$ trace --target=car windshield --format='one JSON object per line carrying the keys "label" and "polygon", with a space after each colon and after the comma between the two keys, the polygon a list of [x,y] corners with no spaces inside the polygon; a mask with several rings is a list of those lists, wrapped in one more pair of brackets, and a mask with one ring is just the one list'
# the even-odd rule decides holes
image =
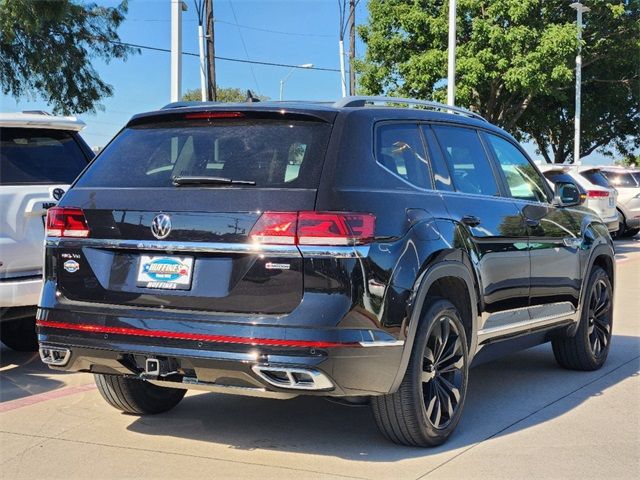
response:
{"label": "car windshield", "polygon": [[[206,182],[203,178],[217,177],[260,187],[280,187],[317,188],[331,125],[326,123],[311,121],[300,121],[233,119],[213,122],[185,120],[138,125],[124,129],[98,157],[77,183],[77,187],[172,187],[178,185],[192,185],[225,186],[232,182]],[[183,183],[175,181],[180,178],[190,180]],[[192,180],[197,178],[203,181],[197,182]]]}
{"label": "car windshield", "polygon": [[88,161],[79,145],[74,138],[74,133],[69,131],[49,129],[21,128],[8,128],[2,127],[0,131],[0,185],[48,184],[68,184],[73,182],[77,176],[86,166]]}

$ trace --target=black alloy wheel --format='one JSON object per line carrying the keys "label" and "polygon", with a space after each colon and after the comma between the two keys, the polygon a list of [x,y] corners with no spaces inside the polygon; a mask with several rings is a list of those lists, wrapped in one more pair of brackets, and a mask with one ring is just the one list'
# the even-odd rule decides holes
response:
{"label": "black alloy wheel", "polygon": [[589,342],[593,355],[597,358],[601,357],[605,351],[607,351],[611,336],[611,320],[612,302],[611,293],[607,283],[602,279],[598,279],[593,285],[590,294],[588,316],[588,330]]}
{"label": "black alloy wheel", "polygon": [[421,378],[423,395],[427,418],[434,428],[441,429],[449,425],[459,407],[465,379],[465,358],[463,342],[457,324],[447,316],[441,316],[434,324],[430,332],[424,349],[422,374]]}
{"label": "black alloy wheel", "polygon": [[451,436],[460,420],[464,407],[467,388],[469,363],[466,331],[459,311],[449,300],[437,297],[425,299],[426,304],[416,332],[410,359],[400,385],[394,393],[371,397],[371,404],[377,426],[386,437],[395,443],[414,446],[431,447],[442,444]]}
{"label": "black alloy wheel", "polygon": [[601,368],[605,362],[611,347],[613,318],[613,290],[610,277],[602,267],[595,265],[592,269],[583,291],[584,293],[580,320],[576,332],[571,336],[559,336],[552,340],[553,351],[557,361],[562,367],[575,370],[592,371]]}

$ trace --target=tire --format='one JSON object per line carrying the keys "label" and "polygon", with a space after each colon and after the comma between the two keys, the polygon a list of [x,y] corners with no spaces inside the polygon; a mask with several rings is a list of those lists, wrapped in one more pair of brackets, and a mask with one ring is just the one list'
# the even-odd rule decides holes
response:
{"label": "tire", "polygon": [[38,345],[35,321],[35,317],[24,318],[6,321],[0,323],[0,339],[6,346],[16,351],[31,352],[38,350]]}
{"label": "tire", "polygon": [[618,226],[619,226],[618,230],[612,233],[611,234],[612,239],[617,240],[622,239],[625,234],[626,230],[626,224],[624,215],[619,211],[618,212]]}
{"label": "tire", "polygon": [[628,229],[623,235],[623,236],[628,238],[633,237],[639,233],[640,232],[640,228],[634,228],[632,229]]}
{"label": "tire", "polygon": [[142,380],[116,375],[93,374],[99,392],[108,404],[126,413],[139,415],[163,413],[175,407],[182,399],[186,393],[186,389],[177,389],[157,386]]}
{"label": "tire", "polygon": [[409,363],[400,387],[395,393],[372,397],[371,402],[376,424],[385,437],[395,443],[411,446],[430,447],[439,445],[446,441],[455,429],[460,419],[466,397],[468,374],[468,357],[466,336],[459,312],[450,301],[439,298],[431,298],[418,327]]}
{"label": "tire", "polygon": [[613,318],[613,292],[610,280],[605,271],[600,266],[594,266],[586,284],[580,323],[575,336],[555,339],[551,342],[555,357],[560,366],[568,369],[584,371],[592,371],[601,368],[605,362],[610,349]]}

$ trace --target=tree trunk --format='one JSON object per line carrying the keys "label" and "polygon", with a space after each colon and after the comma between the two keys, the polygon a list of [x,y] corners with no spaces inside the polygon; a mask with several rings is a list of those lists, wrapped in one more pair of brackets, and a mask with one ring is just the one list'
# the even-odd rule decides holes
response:
{"label": "tree trunk", "polygon": [[215,70],[215,46],[213,4],[213,0],[205,0],[206,36],[206,51],[208,75],[207,96],[207,100],[212,101],[217,101],[217,90]]}

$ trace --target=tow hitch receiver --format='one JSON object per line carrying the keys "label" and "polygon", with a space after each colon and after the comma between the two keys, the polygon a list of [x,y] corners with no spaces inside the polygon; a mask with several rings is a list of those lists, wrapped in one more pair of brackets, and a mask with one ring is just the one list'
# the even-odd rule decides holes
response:
{"label": "tow hitch receiver", "polygon": [[144,371],[140,374],[142,378],[155,379],[162,377],[166,377],[178,373],[178,364],[174,359],[164,358],[157,358],[151,357],[145,359],[144,367]]}

